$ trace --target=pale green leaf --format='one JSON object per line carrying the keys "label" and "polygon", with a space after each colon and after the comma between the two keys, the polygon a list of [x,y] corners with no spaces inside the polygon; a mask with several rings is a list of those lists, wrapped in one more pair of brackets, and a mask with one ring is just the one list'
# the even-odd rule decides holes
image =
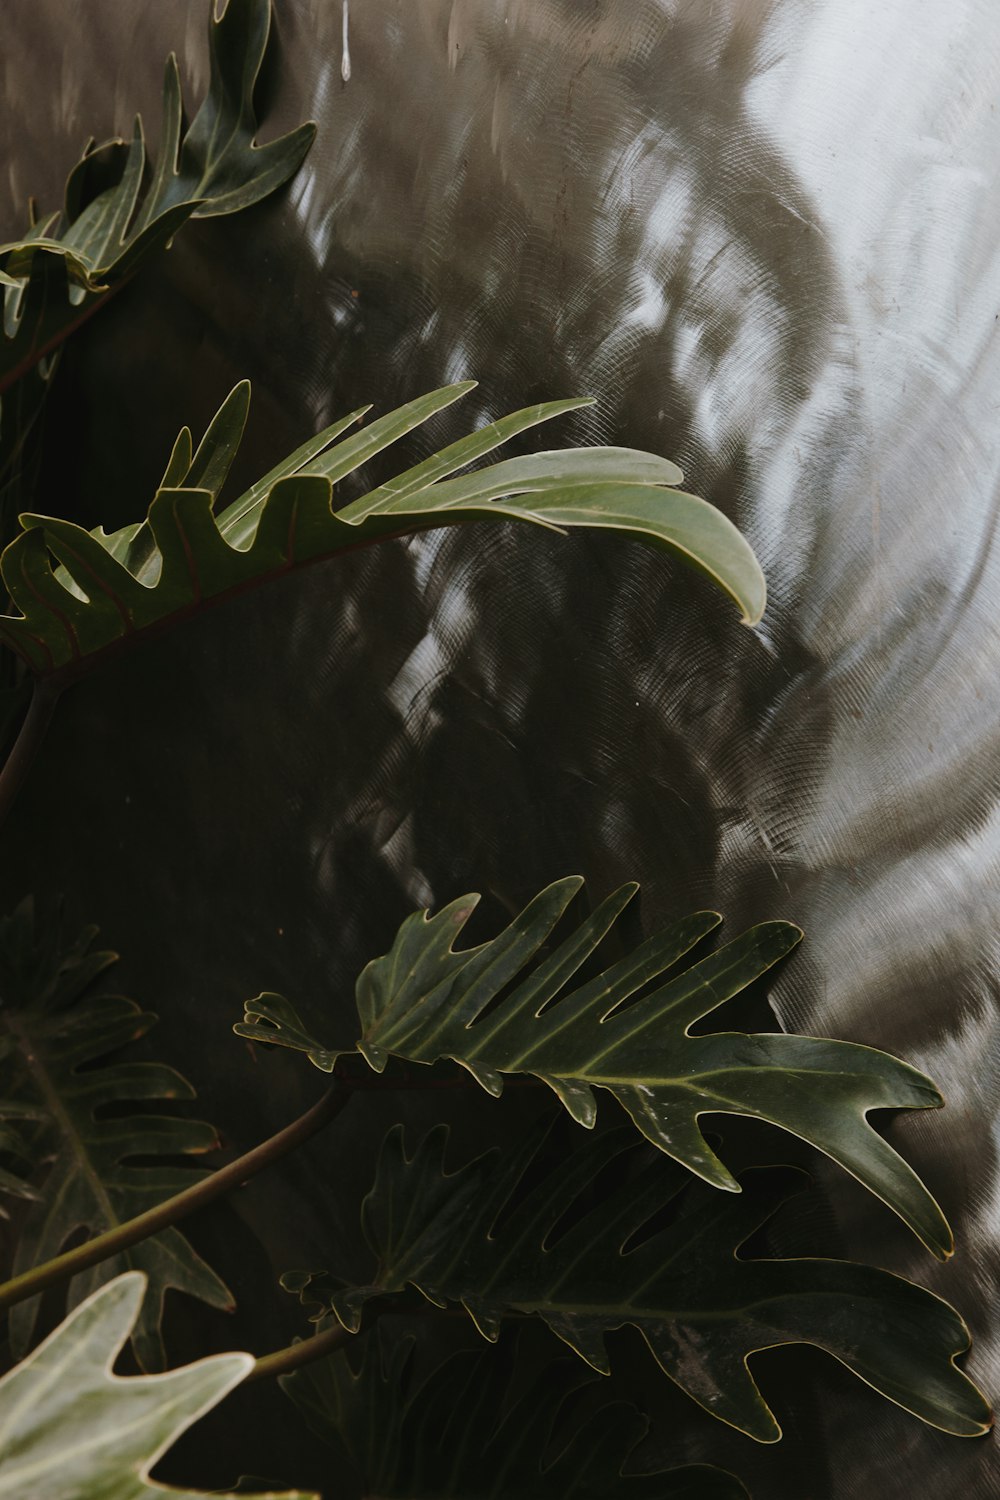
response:
{"label": "pale green leaf", "polygon": [[[144,1277],[130,1271],[91,1295],[25,1360],[0,1379],[0,1500],[212,1500],[208,1492],[175,1489],[150,1480],[150,1470],[180,1436],[245,1378],[255,1361],[246,1353],[219,1354],[161,1375],[120,1378],[111,1373],[114,1363],[128,1337],[143,1297]],[[318,1496],[288,1491],[258,1500],[319,1500]]]}

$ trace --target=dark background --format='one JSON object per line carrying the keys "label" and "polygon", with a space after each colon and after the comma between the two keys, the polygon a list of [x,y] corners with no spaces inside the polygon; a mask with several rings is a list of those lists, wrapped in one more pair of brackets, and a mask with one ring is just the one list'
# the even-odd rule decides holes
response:
{"label": "dark background", "polygon": [[[759,918],[792,917],[808,939],[771,994],[784,1025],[890,1048],[936,1077],[948,1107],[890,1127],[955,1224],[959,1253],[939,1268],[882,1208],[831,1169],[794,1230],[812,1226],[819,1253],[853,1254],[910,1275],[957,1303],[976,1335],[969,1372],[996,1393],[997,761],[997,191],[1000,12],[987,0],[719,0],[352,0],[349,81],[342,80],[342,5],[331,0],[277,0],[277,39],[264,80],[265,136],[314,117],[317,143],[291,187],[238,219],[189,225],[167,258],[124,293],[70,346],[48,414],[39,508],[111,527],[144,511],[180,424],[201,428],[238,377],[254,381],[252,424],[236,482],[249,480],[327,421],[367,399],[383,410],[447,380],[477,376],[480,387],[368,479],[530,400],[589,392],[598,406],[560,426],[558,441],[614,441],[664,452],[746,531],[768,574],[771,606],[753,634],[706,585],[625,540],[552,538],[499,527],[433,534],[331,563],[237,603],[112,667],[66,698],[5,836],[4,896],[63,891],[68,912],[121,952],[120,985],[162,1015],[155,1050],[182,1065],[234,1153],[279,1126],[320,1091],[321,1080],[291,1056],[255,1054],[230,1035],[245,996],[272,987],[350,1032],[352,978],[411,908],[482,890],[485,930],[553,876],[583,872],[598,896],[624,878],[641,879],[643,927],[705,904],[726,912],[729,932]],[[87,136],[126,130],[139,107],[155,141],[162,60],[175,47],[190,104],[207,82],[204,2],[14,0],[7,8],[2,79],[3,237],[17,234],[29,193],[50,209]],[[643,1458],[684,1452],[733,1466],[760,1500],[893,1500],[914,1494],[995,1496],[1000,1481],[993,1445],[934,1434],[814,1352],[778,1351],[754,1360],[787,1432],[784,1445],[764,1450],[713,1423],[644,1370],[635,1340],[621,1367],[663,1407]],[[386,1102],[366,1099],[298,1159],[192,1229],[245,1299],[276,1269],[323,1262],[332,1236],[347,1247]],[[238,1432],[244,1467],[300,1484],[323,1479],[323,1464],[287,1403],[257,1388],[230,1398],[175,1475],[204,1484],[236,1477],[224,1444]],[[300,1325],[279,1298],[227,1321],[174,1299],[174,1351],[284,1343]],[[486,1096],[469,1107],[483,1137],[497,1127]]]}

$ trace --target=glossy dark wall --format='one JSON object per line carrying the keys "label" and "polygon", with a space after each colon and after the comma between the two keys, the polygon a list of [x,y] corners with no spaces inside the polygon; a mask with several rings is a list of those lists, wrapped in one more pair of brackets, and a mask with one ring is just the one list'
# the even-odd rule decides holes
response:
{"label": "glossy dark wall", "polygon": [[[111,524],[141,513],[180,423],[202,424],[238,377],[253,378],[256,413],[243,478],[363,399],[387,408],[441,382],[476,375],[482,384],[411,455],[531,399],[591,392],[599,402],[558,436],[661,450],[746,530],[768,574],[772,603],[754,634],[701,584],[627,542],[549,539],[496,529],[441,533],[330,565],[228,609],[106,673],[67,700],[7,834],[4,893],[56,888],[123,953],[122,984],[163,1015],[160,1047],[189,1062],[192,1028],[205,1039],[199,1095],[237,1148],[282,1122],[316,1085],[292,1059],[250,1057],[228,1033],[244,996],[271,987],[350,1018],[350,979],[410,908],[478,888],[495,920],[549,877],[580,869],[600,893],[624,877],[643,881],[643,923],[715,904],[732,922],[791,916],[808,940],[771,995],[785,1024],[896,1050],[938,1079],[949,1107],[890,1128],[954,1220],[959,1253],[944,1269],[832,1168],[798,1227],[820,1253],[854,1254],[912,1275],[957,1303],[977,1339],[969,1370],[995,1396],[1000,1379],[997,1315],[998,912],[998,494],[1000,11],[991,0],[701,0],[350,0],[324,0],[277,0],[278,44],[265,81],[269,135],[310,115],[320,125],[315,148],[288,192],[237,220],[192,226],[160,268],[120,297],[70,351],[49,420],[41,508]],[[14,1],[6,14],[2,114],[4,231],[14,233],[29,191],[51,205],[86,135],[126,129],[137,105],[154,125],[162,57],[176,46],[191,99],[206,82],[203,3]],[[791,1354],[782,1448],[761,1451],[668,1395],[649,1458],[676,1439],[748,1476],[757,1500],[996,1496],[1000,1482],[993,1445],[935,1435],[818,1356]],[[320,1150],[231,1214],[249,1260],[305,1264],[350,1223],[369,1165],[331,1136],[337,1171]],[[316,1181],[306,1228],[290,1244],[292,1205]],[[784,1356],[763,1355],[759,1378],[777,1380]]]}

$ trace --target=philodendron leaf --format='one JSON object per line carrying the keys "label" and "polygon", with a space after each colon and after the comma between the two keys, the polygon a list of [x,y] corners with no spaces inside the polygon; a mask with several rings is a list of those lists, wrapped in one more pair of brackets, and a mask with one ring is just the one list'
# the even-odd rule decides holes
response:
{"label": "philodendron leaf", "polygon": [[208,93],[190,127],[184,135],[181,89],[176,60],[172,53],[166,64],[160,149],[144,193],[146,154],[142,123],[137,117],[130,140],[89,146],[67,182],[65,211],[33,226],[21,240],[0,245],[0,280],[4,289],[4,337],[0,338],[0,387],[18,376],[57,344],[90,310],[93,303],[128,277],[143,257],[167,244],[187,218],[232,213],[260,200],[287,180],[298,169],[316,130],[309,123],[262,147],[253,144],[257,126],[253,97],[270,29],[270,0],[229,0],[218,19],[209,5],[210,79]]}
{"label": "philodendron leaf", "polygon": [[[576,1120],[589,1127],[596,1123],[596,1088],[611,1092],[649,1141],[711,1184],[736,1191],[737,1183],[704,1136],[698,1117],[715,1112],[764,1119],[815,1145],[846,1168],[894,1210],[938,1256],[951,1253],[952,1236],[940,1209],[915,1173],[866,1120],[872,1109],[936,1107],[943,1101],[929,1078],[880,1051],[850,1043],[776,1033],[715,1032],[692,1034],[692,1029],[786,955],[801,939],[800,929],[782,921],[759,925],[628,1003],[683,958],[722,919],[714,912],[698,912],[653,937],[594,978],[572,989],[573,975],[594,952],[638,887],[629,884],[613,894],[551,951],[546,942],[583,882],[572,876],[544,889],[498,937],[473,949],[453,948],[479,897],[464,896],[434,915],[418,912],[406,920],[388,954],[368,964],[358,980],[359,1049],[378,1072],[392,1055],[422,1064],[454,1058],[494,1095],[501,1093],[504,1073],[529,1073],[547,1082]],[[248,1004],[238,1034],[303,1050],[318,1067],[331,1070],[339,1053],[310,1034],[287,1001],[267,994]]]}
{"label": "philodendron leaf", "polygon": [[[120,1379],[111,1372],[114,1362],[127,1339],[143,1297],[144,1277],[130,1271],[90,1295],[29,1357],[0,1379],[0,1500],[194,1500],[213,1500],[208,1492],[175,1489],[150,1480],[149,1472],[179,1436],[245,1378],[255,1361],[246,1353],[218,1354],[165,1374]],[[288,1490],[281,1495],[259,1496],[257,1500],[320,1500],[314,1495]]]}
{"label": "philodendron leaf", "polygon": [[713,1466],[693,1465],[658,1474],[622,1475],[624,1463],[649,1425],[631,1405],[619,1400],[590,1405],[584,1422],[567,1412],[583,1390],[596,1384],[579,1363],[559,1358],[537,1372],[529,1384],[515,1385],[516,1368],[503,1349],[461,1353],[448,1359],[421,1382],[414,1377],[413,1340],[405,1337],[391,1349],[375,1335],[365,1340],[357,1367],[341,1353],[284,1377],[280,1383],[316,1434],[347,1454],[366,1494],[392,1500],[569,1500],[604,1500],[613,1495],[626,1500],[747,1500],[747,1491],[734,1477]]}
{"label": "philodendron leaf", "polygon": [[268,581],[290,570],[370,543],[431,528],[515,519],[559,533],[581,527],[631,536],[677,557],[710,577],[739,607],[746,623],[757,622],[766,603],[763,577],[750,546],[728,519],[708,503],[675,487],[681,471],[662,457],[626,448],[564,449],[501,461],[451,477],[517,434],[586,402],[562,401],[528,407],[474,433],[340,509],[333,510],[333,486],[383,449],[473,388],[472,381],[431,392],[343,439],[341,435],[366,409],[349,414],[290,456],[216,517],[212,509],[242,432],[247,387],[236,387],[192,459],[190,432],[182,431],[146,520],[109,535],[61,520],[27,514],[20,517],[24,529],[2,554],[3,581],[21,617],[0,617],[0,640],[19,653],[36,675],[75,675],[144,632],[188,618],[213,601]]}
{"label": "philodendron leaf", "polygon": [[[747,1171],[741,1195],[713,1193],[658,1155],[641,1165],[631,1132],[616,1131],[591,1139],[525,1188],[524,1179],[536,1156],[537,1138],[504,1158],[493,1152],[450,1174],[444,1167],[447,1127],[435,1127],[409,1157],[398,1125],[383,1142],[374,1184],[364,1203],[363,1225],[378,1266],[370,1284],[346,1290],[320,1273],[289,1273],[282,1283],[306,1304],[320,1303],[319,1317],[332,1311],[349,1330],[358,1328],[365,1302],[415,1288],[434,1304],[462,1303],[486,1338],[495,1339],[505,1313],[537,1315],[582,1358],[601,1372],[610,1372],[604,1334],[627,1324],[638,1329],[664,1372],[709,1412],[761,1442],[777,1441],[781,1431],[746,1364],[755,1351],[787,1343],[809,1343],[828,1351],[884,1396],[930,1424],[955,1435],[976,1436],[988,1429],[990,1415],[983,1396],[953,1361],[970,1343],[964,1323],[949,1305],[915,1284],[873,1267],[826,1259],[744,1259],[736,1253],[801,1182],[804,1174],[786,1168]],[[594,1183],[614,1163],[614,1187],[594,1202]]]}
{"label": "philodendron leaf", "polygon": [[[130,1000],[95,987],[95,982],[117,955],[92,949],[96,929],[86,929],[68,943],[53,928],[37,933],[30,902],[0,921],[0,1158],[4,1165],[0,1189],[31,1200],[20,1218],[13,1270],[16,1275],[60,1253],[83,1230],[89,1237],[111,1229],[196,1182],[203,1173],[171,1159],[188,1159],[217,1147],[216,1131],[204,1122],[175,1115],[124,1112],[123,1106],[194,1098],[192,1086],[172,1068],[154,1062],[101,1061],[148,1031],[157,1019]],[[122,1270],[138,1267],[148,1276],[149,1290],[132,1337],[137,1360],[146,1369],[163,1366],[160,1329],[165,1293],[173,1287],[223,1310],[233,1307],[228,1289],[174,1226],[73,1277],[67,1294],[70,1307]],[[9,1333],[13,1354],[20,1357],[33,1340],[39,1303],[36,1297],[11,1308]]]}

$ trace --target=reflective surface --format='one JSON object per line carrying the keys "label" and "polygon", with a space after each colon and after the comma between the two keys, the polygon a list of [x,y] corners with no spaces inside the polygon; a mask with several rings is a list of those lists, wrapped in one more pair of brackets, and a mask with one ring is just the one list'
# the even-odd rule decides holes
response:
{"label": "reflective surface", "polygon": [[[997,1276],[999,1041],[995,1012],[998,866],[996,677],[1000,567],[996,528],[1000,11],[988,0],[811,0],[706,4],[592,0],[279,0],[280,54],[271,66],[268,135],[309,114],[319,121],[319,141],[290,193],[239,221],[195,226],[158,273],[122,296],[68,358],[58,409],[88,459],[53,444],[44,506],[94,520],[130,519],[144,505],[177,425],[203,421],[238,376],[254,378],[257,420],[247,471],[363,399],[386,407],[446,380],[477,375],[481,388],[430,432],[428,446],[532,399],[591,391],[600,401],[560,438],[627,443],[667,453],[749,533],[770,581],[766,624],[752,635],[702,586],[632,546],[467,530],[349,560],[240,604],[81,689],[66,703],[8,836],[7,893],[53,884],[125,954],[123,980],[156,1010],[179,1052],[195,1023],[221,1059],[242,995],[270,986],[302,1000],[337,992],[348,1025],[349,978],[411,906],[480,888],[496,919],[547,878],[579,868],[601,892],[620,878],[642,879],[645,924],[700,904],[718,905],[732,923],[788,915],[807,929],[807,944],[772,994],[784,1023],[899,1051],[942,1084],[948,1109],[893,1128],[952,1216],[959,1254],[942,1269],[831,1169],[811,1227],[822,1250],[876,1260],[936,1288],[962,1309],[977,1339],[969,1368],[995,1397],[1000,1380]],[[56,0],[18,0],[4,77],[3,133],[11,197],[55,193],[84,135],[125,127],[136,103],[155,116],[161,57],[176,44],[189,80],[204,84],[203,6],[95,0],[74,37]],[[781,1410],[787,1443],[765,1452],[669,1403],[648,1457],[684,1422],[692,1453],[732,1464],[765,1500],[997,1494],[1000,1474],[993,1447],[932,1434],[817,1357],[802,1356]],[[287,1117],[303,1073],[271,1058],[246,1065],[253,1086],[197,1079],[209,1108],[251,1137]],[[291,1175],[253,1225],[280,1266],[288,1263],[281,1222]],[[350,1219],[350,1193],[316,1202],[315,1243]]]}

